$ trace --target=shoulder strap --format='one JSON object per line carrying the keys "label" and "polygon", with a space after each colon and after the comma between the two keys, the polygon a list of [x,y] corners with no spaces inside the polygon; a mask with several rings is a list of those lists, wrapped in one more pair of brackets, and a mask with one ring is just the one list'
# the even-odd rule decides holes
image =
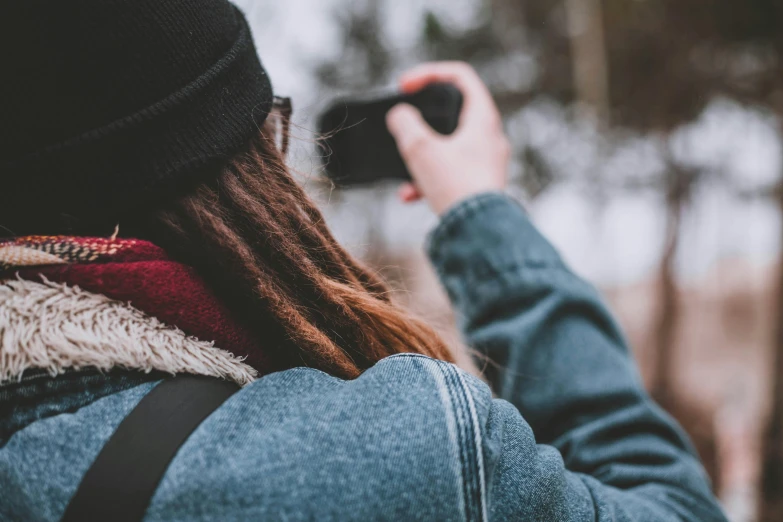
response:
{"label": "shoulder strap", "polygon": [[118,522],[141,521],[163,475],[180,447],[200,423],[240,388],[235,384],[213,378],[188,375],[180,375],[163,381],[151,390],[120,424],[85,475],[75,495],[70,502],[62,519],[63,522],[94,520],[110,520]]}

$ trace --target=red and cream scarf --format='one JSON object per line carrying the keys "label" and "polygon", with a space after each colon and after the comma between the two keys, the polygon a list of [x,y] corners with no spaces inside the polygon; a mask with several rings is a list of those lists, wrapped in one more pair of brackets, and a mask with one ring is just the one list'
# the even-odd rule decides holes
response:
{"label": "red and cream scarf", "polygon": [[[146,241],[130,239],[69,237],[61,236],[33,236],[0,241],[0,286],[8,287],[26,281],[100,295],[118,304],[127,305],[158,321],[167,328],[183,332],[189,338],[211,344],[252,368],[252,373],[270,373],[271,365],[261,348],[260,340],[235,320],[226,306],[221,303],[192,268],[174,261],[160,248]],[[4,327],[0,313],[0,335]],[[6,360],[9,354],[0,354]],[[244,377],[237,380],[249,380]]]}

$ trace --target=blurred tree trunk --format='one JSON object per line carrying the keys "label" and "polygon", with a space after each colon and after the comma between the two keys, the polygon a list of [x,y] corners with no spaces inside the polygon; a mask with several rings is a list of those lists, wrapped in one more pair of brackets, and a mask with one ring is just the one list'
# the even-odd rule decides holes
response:
{"label": "blurred tree trunk", "polygon": [[601,0],[565,0],[570,37],[575,90],[581,110],[585,111],[602,126],[609,126],[609,94],[608,63],[606,51],[602,5]]}
{"label": "blurred tree trunk", "polygon": [[650,394],[666,409],[672,409],[676,404],[674,385],[676,340],[680,313],[679,291],[676,279],[676,261],[684,211],[690,199],[692,189],[697,180],[698,172],[679,165],[667,148],[667,169],[664,181],[667,214],[666,241],[659,271],[659,307],[655,340],[656,356],[656,366]]}
{"label": "blurred tree trunk", "polygon": [[666,240],[660,266],[658,280],[658,313],[654,335],[655,365],[650,391],[654,399],[665,409],[678,420],[691,437],[704,466],[715,488],[720,488],[719,466],[716,442],[714,411],[703,407],[678,393],[675,377],[677,373],[677,340],[682,314],[682,309],[676,273],[676,265],[682,231],[683,216],[690,201],[693,188],[701,172],[678,165],[669,153],[667,160],[667,168],[664,184],[667,211]]}
{"label": "blurred tree trunk", "polygon": [[598,152],[588,173],[588,196],[591,200],[593,213],[592,218],[597,225],[597,234],[601,234],[602,230],[600,226],[609,200],[606,181],[603,177],[602,164],[609,155],[607,133],[610,123],[610,110],[608,58],[606,51],[603,17],[602,0],[565,0],[564,6],[566,10],[569,37],[573,83],[576,100],[576,114],[592,123],[597,134],[597,142]]}
{"label": "blurred tree trunk", "polygon": [[526,22],[524,14],[524,8],[520,4],[518,0],[489,0],[489,6],[492,13],[491,22],[503,36],[507,37],[511,31],[518,32],[521,28],[526,27]]}
{"label": "blurred tree trunk", "polygon": [[[763,444],[763,461],[761,485],[760,522],[775,522],[783,520],[783,378],[783,319],[783,265],[782,261],[779,266],[778,285],[776,333],[772,364],[773,376],[771,410]],[[783,213],[783,182],[778,188],[778,202],[781,213]]]}
{"label": "blurred tree trunk", "polygon": [[658,312],[655,342],[656,364],[651,390],[653,396],[664,408],[669,409],[673,403],[674,352],[679,312],[679,304],[675,265],[677,256],[683,210],[687,191],[683,177],[671,160],[666,177],[666,240],[660,266],[658,281],[659,287]]}

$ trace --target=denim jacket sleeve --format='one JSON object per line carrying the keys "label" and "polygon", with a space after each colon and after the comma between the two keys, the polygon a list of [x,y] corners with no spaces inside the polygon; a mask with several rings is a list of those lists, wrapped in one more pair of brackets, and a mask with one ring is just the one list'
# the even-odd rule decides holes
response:
{"label": "denim jacket sleeve", "polygon": [[489,514],[491,520],[574,520],[717,521],[725,519],[712,494],[705,473],[680,427],[648,397],[642,386],[623,336],[594,289],[566,267],[555,249],[538,233],[520,206],[503,195],[488,193],[468,200],[449,211],[431,237],[428,253],[453,303],[468,343],[497,363],[499,370],[489,369],[487,377],[499,398],[492,401],[484,427],[483,446]]}

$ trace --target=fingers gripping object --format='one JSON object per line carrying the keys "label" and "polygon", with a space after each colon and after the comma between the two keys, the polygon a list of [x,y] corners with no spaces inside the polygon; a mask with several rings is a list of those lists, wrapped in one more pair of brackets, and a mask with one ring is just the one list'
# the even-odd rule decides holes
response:
{"label": "fingers gripping object", "polygon": [[[398,145],[387,129],[386,116],[390,109],[400,104],[410,104],[408,118],[422,118],[434,132],[447,136],[457,130],[464,97],[458,88],[449,83],[434,83],[411,94],[402,94],[363,101],[345,100],[336,103],[320,116],[319,131],[325,140],[324,163],[326,175],[338,186],[349,186],[365,184],[385,179],[410,180],[410,174],[399,152]],[[413,143],[417,136],[410,135],[408,141],[399,144],[401,148]]]}

